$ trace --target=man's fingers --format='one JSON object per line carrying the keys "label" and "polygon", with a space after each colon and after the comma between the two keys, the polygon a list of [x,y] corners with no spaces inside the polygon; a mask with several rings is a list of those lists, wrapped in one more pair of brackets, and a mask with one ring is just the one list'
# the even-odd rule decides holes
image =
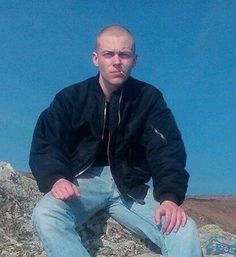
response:
{"label": "man's fingers", "polygon": [[165,222],[163,228],[163,233],[170,233],[172,230],[175,224],[176,220],[176,212],[175,212],[172,210],[168,210],[167,212],[166,210]]}
{"label": "man's fingers", "polygon": [[52,191],[53,195],[58,199],[62,200],[66,200],[69,196],[66,190],[67,189],[61,188],[56,188],[56,189]]}
{"label": "man's fingers", "polygon": [[56,198],[59,199],[60,199],[60,197],[58,193],[53,190],[51,190],[52,195]]}
{"label": "man's fingers", "polygon": [[73,191],[72,190],[70,185],[67,186],[61,189],[61,191],[63,195],[63,200],[70,200],[72,196]]}
{"label": "man's fingers", "polygon": [[176,216],[177,218],[176,219],[176,223],[173,229],[174,232],[176,233],[179,229],[182,223],[182,212],[180,212],[178,211]]}
{"label": "man's fingers", "polygon": [[158,208],[156,211],[155,220],[158,226],[161,222],[161,216],[164,216],[165,214],[165,210],[161,209],[163,208]]}
{"label": "man's fingers", "polygon": [[72,183],[68,184],[63,188],[62,189],[63,197],[65,198],[62,200],[71,200],[79,196],[79,191],[77,187]]}
{"label": "man's fingers", "polygon": [[187,218],[188,219],[186,214],[185,211],[183,211],[182,216],[182,224],[181,224],[183,228],[186,224],[187,222]]}
{"label": "man's fingers", "polygon": [[65,179],[60,179],[54,184],[51,190],[52,195],[56,198],[62,200],[67,201],[65,200],[70,200],[80,196],[79,190],[74,184],[69,181]]}
{"label": "man's fingers", "polygon": [[179,230],[180,226],[184,227],[187,221],[187,216],[184,210],[185,209],[180,208],[180,209],[177,213],[177,219],[176,224],[174,228],[174,232],[177,232]]}
{"label": "man's fingers", "polygon": [[164,201],[156,211],[155,219],[157,224],[160,224],[161,220],[161,217],[164,216],[164,221],[162,225],[162,232],[168,234],[172,232],[172,231],[176,232],[179,230],[180,226],[185,226],[185,225],[187,221],[187,216],[184,210],[181,206],[178,206],[173,202],[167,200],[165,201]]}
{"label": "man's fingers", "polygon": [[72,184],[72,185],[74,192],[75,197],[80,197],[80,193],[79,189],[76,185]]}
{"label": "man's fingers", "polygon": [[55,189],[53,190],[51,190],[52,195],[56,198],[60,200],[63,200],[64,197],[62,192],[60,191],[62,190]]}
{"label": "man's fingers", "polygon": [[176,233],[179,229],[181,225],[184,226],[186,224],[187,220],[187,215],[186,215],[184,210],[181,208],[180,208],[176,211],[178,212],[172,212],[171,220],[168,227],[167,227],[166,231],[167,233],[171,233],[173,231]]}

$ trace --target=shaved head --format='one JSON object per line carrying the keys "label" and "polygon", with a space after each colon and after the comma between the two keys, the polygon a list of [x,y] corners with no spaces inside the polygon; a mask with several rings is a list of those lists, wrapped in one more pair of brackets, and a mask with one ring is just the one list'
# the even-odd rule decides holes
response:
{"label": "shaved head", "polygon": [[98,35],[96,41],[96,49],[93,53],[92,58],[94,64],[99,70],[99,82],[104,93],[108,100],[112,92],[116,90],[123,85],[125,81],[129,78],[132,70],[136,64],[137,56],[135,52],[135,44],[134,39],[131,33],[125,28],[119,25],[113,25],[103,29]]}
{"label": "shaved head", "polygon": [[132,41],[132,48],[134,55],[135,53],[135,42],[132,33],[127,29],[126,28],[119,25],[113,25],[106,27],[102,30],[99,33],[96,40],[96,52],[100,47],[100,39],[104,36],[111,36],[118,37],[125,36],[129,37]]}

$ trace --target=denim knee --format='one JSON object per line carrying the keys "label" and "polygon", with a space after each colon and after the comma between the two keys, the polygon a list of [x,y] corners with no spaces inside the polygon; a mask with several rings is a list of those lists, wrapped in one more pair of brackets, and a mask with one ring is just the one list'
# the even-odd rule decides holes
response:
{"label": "denim knee", "polygon": [[33,226],[37,229],[37,228],[42,227],[45,225],[45,221],[49,222],[48,218],[50,214],[51,210],[45,206],[41,204],[41,200],[35,207],[33,210],[32,216],[31,218]]}
{"label": "denim knee", "polygon": [[187,222],[184,227],[180,228],[180,229],[177,234],[177,236],[179,235],[183,240],[185,239],[189,239],[187,240],[190,244],[191,241],[195,241],[195,243],[199,241],[199,235],[198,228],[196,223],[192,218],[188,217]]}
{"label": "denim knee", "polygon": [[197,231],[198,230],[196,222],[194,220],[188,216],[187,222],[185,226],[189,229],[187,230],[193,231]]}
{"label": "denim knee", "polygon": [[37,224],[40,220],[44,219],[44,216],[47,216],[48,209],[44,207],[40,206],[39,202],[34,208],[32,213],[32,217],[31,218],[34,225],[37,221]]}
{"label": "denim knee", "polygon": [[63,201],[58,200],[54,198],[55,197],[49,195],[45,195],[37,204],[34,209],[32,215],[32,222],[34,226],[36,229],[40,228],[44,230],[50,229],[50,227],[54,227],[61,221],[65,220],[67,215],[64,215],[67,213],[66,208],[66,206]]}

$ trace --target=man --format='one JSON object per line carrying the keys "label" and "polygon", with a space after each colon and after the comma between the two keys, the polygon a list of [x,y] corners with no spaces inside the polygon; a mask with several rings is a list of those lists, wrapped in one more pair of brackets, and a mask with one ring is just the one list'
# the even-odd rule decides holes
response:
{"label": "man", "polygon": [[[94,65],[100,70],[97,76],[67,88],[58,93],[49,108],[41,114],[34,132],[30,157],[30,165],[41,191],[47,193],[37,205],[33,213],[33,222],[49,256],[58,257],[85,257],[90,256],[82,244],[79,236],[74,228],[81,225],[102,208],[121,224],[133,232],[144,238],[148,238],[161,248],[163,256],[182,257],[201,257],[199,240],[196,225],[191,219],[187,217],[181,205],[185,196],[189,176],[185,169],[185,151],[181,136],[171,112],[168,108],[160,92],[155,88],[130,76],[132,70],[136,63],[137,58],[134,39],[127,29],[117,25],[113,25],[106,28],[99,33],[96,43],[96,49],[92,57]],[[151,177],[153,181],[153,197],[146,184]]]}

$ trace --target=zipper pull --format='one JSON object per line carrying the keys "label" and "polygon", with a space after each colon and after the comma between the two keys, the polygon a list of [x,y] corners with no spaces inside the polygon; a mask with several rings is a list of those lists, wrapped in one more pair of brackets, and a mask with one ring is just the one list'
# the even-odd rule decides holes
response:
{"label": "zipper pull", "polygon": [[160,136],[165,142],[167,145],[167,141],[166,137],[153,126],[152,126],[154,130],[154,132]]}

